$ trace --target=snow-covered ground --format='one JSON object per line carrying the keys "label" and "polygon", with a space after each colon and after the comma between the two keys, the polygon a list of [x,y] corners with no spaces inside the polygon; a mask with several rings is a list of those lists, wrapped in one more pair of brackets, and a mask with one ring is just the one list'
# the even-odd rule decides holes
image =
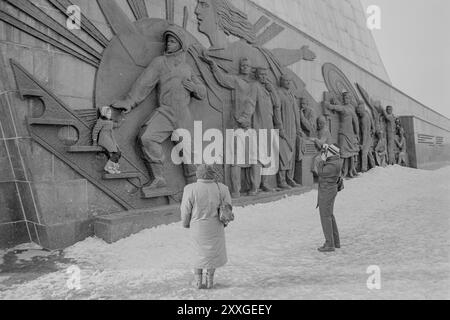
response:
{"label": "snow-covered ground", "polygon": [[[0,299],[226,299],[433,299],[437,298],[450,299],[450,197],[450,167],[434,171],[422,171],[397,167],[378,168],[357,179],[346,181],[345,189],[338,197],[335,210],[343,248],[332,254],[320,254],[316,248],[324,243],[316,204],[317,190],[273,203],[235,209],[237,220],[227,229],[228,265],[217,272],[217,287],[210,291],[193,289],[191,283],[193,278],[190,269],[190,250],[188,233],[179,223],[145,231],[111,245],[93,237],[64,251],[64,258],[72,263],[59,263],[57,270],[23,283],[2,286],[2,276],[0,272]],[[381,273],[381,290],[368,290],[367,283],[369,266],[379,266]],[[74,275],[66,272],[70,265],[75,265],[81,269],[81,290],[69,290],[67,280]]]}

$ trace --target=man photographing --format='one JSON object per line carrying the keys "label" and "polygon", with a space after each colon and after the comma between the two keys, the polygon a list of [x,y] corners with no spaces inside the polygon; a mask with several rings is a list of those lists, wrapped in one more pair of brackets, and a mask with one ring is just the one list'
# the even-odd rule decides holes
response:
{"label": "man photographing", "polygon": [[340,248],[340,241],[338,229],[334,215],[334,205],[336,197],[338,193],[338,183],[340,179],[342,170],[342,161],[340,157],[340,150],[337,146],[324,144],[322,148],[321,155],[321,160],[318,164],[319,187],[318,192],[318,207],[320,211],[320,217],[324,235],[326,241],[324,245],[317,249],[321,252],[334,252],[336,248]]}

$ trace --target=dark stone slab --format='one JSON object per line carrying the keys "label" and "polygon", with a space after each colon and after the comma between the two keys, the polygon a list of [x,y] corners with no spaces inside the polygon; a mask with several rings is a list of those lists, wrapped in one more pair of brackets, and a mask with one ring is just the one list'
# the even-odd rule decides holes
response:
{"label": "dark stone slab", "polygon": [[[108,243],[112,243],[137,233],[143,230],[173,223],[180,221],[180,217],[179,204],[176,204],[160,208],[145,210],[127,211],[96,218],[94,223],[95,235]],[[312,190],[312,188],[306,187],[301,187],[286,191],[270,193],[261,193],[253,197],[244,197],[233,200],[233,205],[237,207],[242,207],[262,203],[277,201],[289,196],[299,195]]]}
{"label": "dark stone slab", "polygon": [[18,139],[12,139],[10,140],[5,140],[9,153],[15,176],[15,179],[21,181],[27,181],[26,174],[23,166],[22,159],[22,158],[19,151]]}
{"label": "dark stone slab", "polygon": [[40,241],[40,245],[46,249],[51,250],[57,250],[66,248],[76,243],[94,235],[93,228],[93,220],[86,220],[84,221],[80,221],[68,223],[49,226],[36,225]]}
{"label": "dark stone slab", "polygon": [[94,146],[73,146],[68,148],[68,152],[71,153],[96,153],[104,151],[102,147]]}
{"label": "dark stone slab", "polygon": [[27,124],[27,118],[32,115],[33,105],[37,104],[41,104],[41,102],[34,100],[22,100],[17,92],[9,92],[8,95],[8,99],[10,104],[12,116],[14,120],[17,137],[28,137],[29,135]]}
{"label": "dark stone slab", "polygon": [[90,183],[88,182],[87,190],[88,190],[89,217],[95,218],[95,217],[123,211],[123,208],[114,201],[113,199]]}
{"label": "dark stone slab", "polygon": [[307,187],[313,186],[314,182],[314,178],[313,174],[311,170],[313,162],[313,156],[305,156],[301,162],[297,162],[296,165],[295,179],[297,183]]}
{"label": "dark stone slab", "polygon": [[271,193],[261,192],[258,195],[249,197],[242,197],[237,199],[233,199],[233,207],[243,207],[256,204],[267,203],[271,202],[278,201],[286,197],[294,196],[303,194],[312,190],[312,187],[303,187],[296,188],[284,191],[280,191]]}
{"label": "dark stone slab", "polygon": [[6,143],[5,141],[0,139],[0,182],[5,182],[12,181],[14,180],[14,176],[9,158],[6,147]]}
{"label": "dark stone slab", "polygon": [[2,224],[0,224],[0,249],[9,248],[13,247],[17,245],[30,242],[30,238],[27,231],[26,222],[22,221],[21,222]]}
{"label": "dark stone slab", "polygon": [[2,182],[0,185],[0,223],[18,222],[19,221],[24,220],[22,209],[20,205],[19,195],[17,191],[15,182]]}
{"label": "dark stone slab", "polygon": [[52,180],[57,182],[61,182],[75,180],[83,180],[83,177],[81,176],[75,171],[57,157],[53,157],[53,173]]}
{"label": "dark stone slab", "polygon": [[59,126],[73,126],[77,123],[71,120],[59,119],[49,118],[45,119],[37,118],[29,118],[28,120],[28,124],[30,125]]}
{"label": "dark stone slab", "polygon": [[32,195],[32,191],[31,186],[29,182],[17,182],[17,187],[18,187],[21,199],[22,205],[23,206],[27,221],[35,223],[39,223],[38,216],[38,214],[36,210],[36,205],[34,201],[34,196]]}
{"label": "dark stone slab", "polygon": [[109,180],[113,180],[128,179],[139,178],[140,176],[140,174],[136,172],[124,172],[120,174],[105,174],[103,175],[103,179]]}
{"label": "dark stone slab", "polygon": [[142,197],[148,199],[162,197],[166,196],[170,196],[176,194],[177,192],[169,188],[161,188],[157,189],[151,188],[143,188],[142,191]]}
{"label": "dark stone slab", "polygon": [[55,182],[46,182],[32,183],[33,190],[35,191],[35,198],[37,203],[38,209],[41,214],[40,219],[41,224],[48,225],[55,225],[68,222],[66,221],[79,221],[88,220],[88,209],[87,182],[84,180],[73,180],[75,181]]}
{"label": "dark stone slab", "polygon": [[37,230],[34,223],[28,222],[27,223],[28,229],[30,236],[32,242],[37,244],[40,245],[41,245],[40,242],[37,232]]}
{"label": "dark stone slab", "polygon": [[16,142],[18,142],[19,150],[23,159],[27,175],[28,181],[33,181],[37,182],[44,181],[49,181],[53,180],[53,155],[36,143],[30,138],[21,138]]}
{"label": "dark stone slab", "polygon": [[112,243],[137,233],[143,230],[180,221],[181,217],[180,216],[179,205],[174,205],[160,208],[145,210],[128,211],[96,218],[94,224],[95,235],[100,238],[109,243]]}
{"label": "dark stone slab", "polygon": [[1,96],[0,94],[0,122],[2,126],[4,135],[4,138],[13,138],[17,137],[17,134],[14,125],[14,119],[12,118],[12,114],[11,112],[8,98],[6,94],[2,94]]}

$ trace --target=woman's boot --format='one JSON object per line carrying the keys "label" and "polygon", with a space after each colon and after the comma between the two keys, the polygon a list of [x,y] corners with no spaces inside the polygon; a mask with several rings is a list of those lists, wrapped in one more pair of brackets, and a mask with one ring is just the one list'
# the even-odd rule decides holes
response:
{"label": "woman's boot", "polygon": [[214,285],[214,279],[215,269],[209,269],[207,272],[206,285],[207,289],[212,289]]}
{"label": "woman's boot", "polygon": [[201,289],[203,288],[203,274],[202,270],[195,270],[195,288],[200,290]]}

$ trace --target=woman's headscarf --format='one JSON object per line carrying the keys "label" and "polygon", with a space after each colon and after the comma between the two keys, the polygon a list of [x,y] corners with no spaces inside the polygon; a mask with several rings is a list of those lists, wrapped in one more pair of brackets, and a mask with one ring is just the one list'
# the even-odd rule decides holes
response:
{"label": "woman's headscarf", "polygon": [[203,164],[198,166],[196,174],[197,178],[203,180],[217,180],[217,174],[215,169],[213,165],[209,165]]}

